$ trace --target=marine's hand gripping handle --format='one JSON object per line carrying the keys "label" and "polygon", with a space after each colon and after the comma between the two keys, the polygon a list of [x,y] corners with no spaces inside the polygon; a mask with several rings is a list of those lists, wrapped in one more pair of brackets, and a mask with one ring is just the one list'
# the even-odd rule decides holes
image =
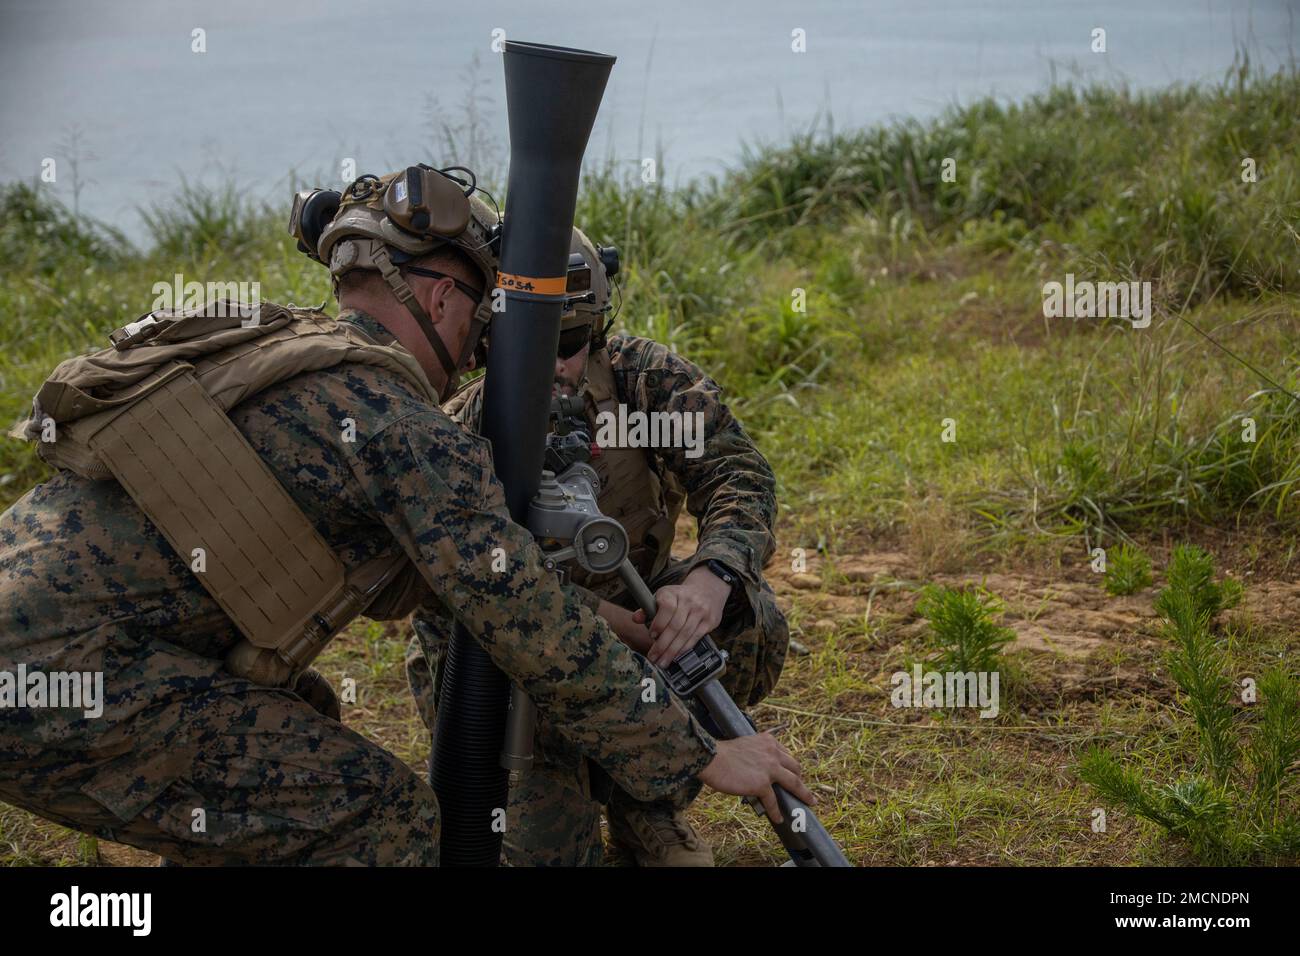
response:
{"label": "marine's hand gripping handle", "polygon": [[[783,818],[781,823],[771,823],[796,866],[851,867],[843,852],[809,807],[779,786],[772,785]],[[695,688],[692,695],[706,707],[726,740],[754,734],[756,729],[714,677]],[[619,569],[620,576],[629,592],[645,612],[647,623],[654,618],[657,608],[654,596],[631,563],[625,559]]]}

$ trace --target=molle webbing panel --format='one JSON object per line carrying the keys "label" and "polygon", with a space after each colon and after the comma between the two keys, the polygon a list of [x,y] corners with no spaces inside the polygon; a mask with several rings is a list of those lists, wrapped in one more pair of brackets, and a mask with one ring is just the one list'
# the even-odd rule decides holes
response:
{"label": "molle webbing panel", "polygon": [[116,478],[167,539],[183,561],[192,562],[194,548],[203,548],[207,567],[197,578],[255,647],[279,649],[301,633],[315,611],[326,605],[344,587],[344,568],[337,557],[220,406],[189,372],[152,391],[94,435],[92,448],[112,469]]}
{"label": "molle webbing panel", "polygon": [[[681,496],[661,483],[648,449],[615,446],[601,448],[601,455],[591,463],[601,481],[600,506],[602,513],[622,524],[628,534],[630,559],[643,577],[652,578],[665,568],[670,558],[676,522],[682,503]],[[618,419],[619,397],[608,350],[592,348],[587,367],[588,421],[593,438],[598,435],[597,421],[599,413],[606,413]],[[575,581],[582,582],[575,573]]]}

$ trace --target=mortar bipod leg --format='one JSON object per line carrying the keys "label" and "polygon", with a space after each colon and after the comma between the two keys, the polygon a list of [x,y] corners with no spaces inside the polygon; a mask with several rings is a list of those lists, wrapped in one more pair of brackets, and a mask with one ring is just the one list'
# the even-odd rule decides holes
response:
{"label": "mortar bipod leg", "polygon": [[[783,819],[780,825],[769,821],[795,864],[799,866],[851,867],[841,849],[808,806],[775,784],[773,788]],[[694,696],[706,707],[727,740],[756,733],[749,720],[716,680],[711,680],[695,690]],[[657,607],[653,594],[629,560],[624,560],[619,568],[620,577],[636,603],[645,611],[647,623],[655,617]],[[800,821],[801,831],[794,830],[795,821]]]}
{"label": "mortar bipod leg", "polygon": [[[818,819],[811,808],[777,784],[773,789],[783,819],[781,823],[771,823],[796,866],[851,867],[841,849]],[[757,733],[749,720],[715,679],[696,689],[695,696],[707,709],[728,740]]]}
{"label": "mortar bipod leg", "polygon": [[521,775],[531,769],[534,757],[535,708],[527,694],[516,685],[512,685],[508,709],[504,742],[499,764],[509,772],[511,784],[517,783]]}

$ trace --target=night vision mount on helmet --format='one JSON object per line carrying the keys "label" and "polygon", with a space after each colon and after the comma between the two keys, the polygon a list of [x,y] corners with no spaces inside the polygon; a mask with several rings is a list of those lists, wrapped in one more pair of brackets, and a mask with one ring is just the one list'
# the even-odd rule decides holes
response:
{"label": "night vision mount on helmet", "polygon": [[605,319],[611,309],[611,282],[620,272],[620,254],[615,246],[596,246],[578,227],[572,229],[564,309],[561,322],[561,333],[591,325],[591,345],[597,348],[604,346],[606,333],[614,318]]}

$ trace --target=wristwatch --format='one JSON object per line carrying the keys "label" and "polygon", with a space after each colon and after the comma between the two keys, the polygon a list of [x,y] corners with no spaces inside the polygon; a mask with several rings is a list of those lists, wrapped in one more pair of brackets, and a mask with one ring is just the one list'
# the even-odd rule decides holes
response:
{"label": "wristwatch", "polygon": [[708,559],[703,563],[713,574],[730,586],[733,596],[740,585],[739,576],[723,563],[713,559]]}

